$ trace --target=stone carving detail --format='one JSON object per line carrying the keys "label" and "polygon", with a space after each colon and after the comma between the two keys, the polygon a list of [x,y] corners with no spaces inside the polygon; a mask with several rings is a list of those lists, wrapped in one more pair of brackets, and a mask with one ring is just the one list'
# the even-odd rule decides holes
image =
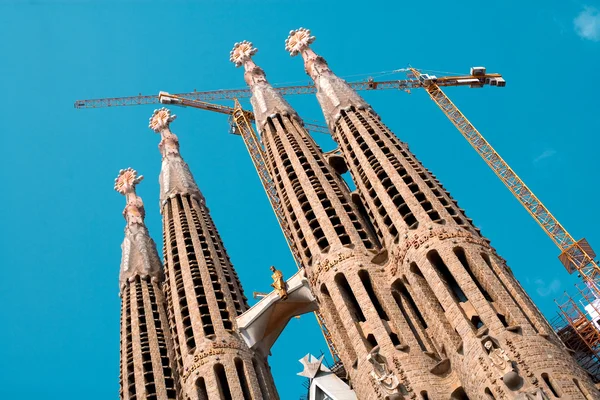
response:
{"label": "stone carving detail", "polygon": [[341,262],[350,258],[355,257],[355,254],[349,253],[339,253],[337,257],[331,260],[330,259],[326,259],[316,264],[315,267],[310,270],[310,274],[309,278],[312,285],[316,285],[318,279],[320,274],[328,271],[333,268]]}
{"label": "stone carving detail", "polygon": [[514,356],[518,366],[522,372],[528,377],[530,381],[535,387],[539,387],[539,382],[537,378],[527,365],[522,358],[520,353],[512,341],[513,340],[507,339],[506,344],[509,349]]}
{"label": "stone carving detail", "polygon": [[280,298],[286,300],[288,296],[287,291],[287,284],[285,280],[281,271],[276,269],[273,265],[269,268],[273,272],[272,276],[273,282],[271,285],[277,292]]}
{"label": "stone carving detail", "polygon": [[407,393],[409,393],[409,398],[412,399],[417,399],[417,394],[414,392],[406,375],[403,368],[402,369],[400,361],[397,357],[393,357],[393,362],[398,372],[398,373],[399,378]]}
{"label": "stone carving detail", "polygon": [[288,38],[285,41],[285,49],[289,52],[291,56],[295,56],[299,54],[302,50],[308,47],[316,39],[315,36],[312,36],[310,30],[301,27],[301,28],[294,30],[290,31]]}
{"label": "stone carving detail", "polygon": [[126,199],[126,206],[123,212],[125,218],[128,226],[135,224],[143,224],[143,220],[145,216],[145,212],[142,199],[136,195],[135,186],[143,180],[143,175],[138,176],[136,171],[131,168],[127,168],[127,169],[119,171],[119,174],[115,181],[114,189],[121,194],[125,195]]}
{"label": "stone carving detail", "polygon": [[550,400],[550,399],[541,388],[537,388],[533,390],[520,393],[515,399],[516,400]]}
{"label": "stone carving detail", "polygon": [[258,49],[254,47],[252,43],[248,41],[244,40],[243,42],[235,43],[233,48],[230,54],[230,61],[236,65],[236,67],[240,67],[245,61],[250,60],[253,55],[257,53]]}
{"label": "stone carving detail", "polygon": [[398,266],[402,264],[407,253],[412,248],[417,249],[433,238],[444,240],[454,238],[463,238],[469,243],[480,245],[496,255],[495,249],[491,248],[486,241],[475,236],[471,233],[461,228],[456,228],[456,230],[451,230],[448,228],[442,228],[438,229],[432,229],[420,235],[415,235],[410,238],[406,238],[402,246],[396,251],[392,253],[390,265],[392,276],[397,273]]}
{"label": "stone carving detail", "polygon": [[516,371],[513,365],[513,361],[509,358],[505,350],[499,347],[495,342],[488,338],[484,342],[484,347],[487,353],[491,363],[496,373],[495,375],[504,382],[507,387],[512,390],[516,390],[522,384],[522,379]]}
{"label": "stone carving detail", "polygon": [[367,356],[367,360],[373,365],[373,370],[370,374],[386,395],[399,394],[400,384],[398,377],[390,370],[387,360],[384,356],[379,353],[379,346],[376,346]]}

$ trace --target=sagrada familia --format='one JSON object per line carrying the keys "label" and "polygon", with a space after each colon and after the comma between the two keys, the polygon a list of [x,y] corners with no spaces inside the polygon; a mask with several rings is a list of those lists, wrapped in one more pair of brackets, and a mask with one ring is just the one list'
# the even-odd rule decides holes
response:
{"label": "sagrada familia", "polygon": [[[299,271],[287,281],[274,269],[274,290],[250,308],[240,282],[210,214],[207,204],[180,152],[179,140],[169,127],[176,117],[164,108],[154,111],[149,127],[161,136],[160,202],[163,224],[163,265],[144,222],[144,206],[134,189],[142,178],[132,169],[121,170],[114,188],[126,197],[126,224],[120,275],[121,312],[120,397],[125,400],[262,400],[280,399],[267,361],[271,347],[292,316],[319,310],[342,363],[334,372],[322,364],[322,358],[305,357],[303,375],[310,379],[309,399],[437,399],[600,399],[600,393],[586,373],[579,367],[505,263],[437,179],[383,123],[377,113],[309,47],[315,38],[303,28],[291,32],[285,46],[292,56],[302,55],[306,73],[313,79],[324,117],[341,153],[334,164],[310,136],[298,114],[268,82],[265,73],[251,58],[257,52],[248,41],[235,44],[230,61],[245,68],[244,78],[252,93],[251,101],[267,164],[291,232],[291,249],[301,262]],[[349,169],[357,190],[351,193],[339,173]]]}

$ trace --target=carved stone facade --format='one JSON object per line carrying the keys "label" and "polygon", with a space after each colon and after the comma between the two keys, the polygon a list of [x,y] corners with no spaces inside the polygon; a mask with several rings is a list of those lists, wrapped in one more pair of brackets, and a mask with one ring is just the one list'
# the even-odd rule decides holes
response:
{"label": "carved stone facade", "polygon": [[256,51],[249,42],[236,43],[230,59],[237,65],[245,68],[244,77],[252,92],[251,100],[266,156],[265,163],[273,179],[293,239],[291,245],[306,271],[315,296],[319,300],[321,314],[330,330],[358,398],[371,398],[374,389],[383,394],[381,398],[407,390],[396,377],[400,372],[392,362],[386,362],[385,367],[375,361],[398,356],[408,367],[403,372],[412,381],[427,385],[434,395],[448,392],[440,377],[432,388],[435,377],[425,379],[422,370],[432,369],[441,361],[433,353],[406,351],[417,344],[419,340],[411,329],[410,323],[397,307],[391,291],[379,289],[385,286],[385,270],[382,263],[386,257],[370,224],[352,201],[348,186],[330,164],[319,147],[309,135],[297,113],[267,81],[264,71],[255,64],[251,57]]}
{"label": "carved stone facade", "polygon": [[170,327],[174,345],[177,370],[179,374],[183,399],[202,400],[233,399],[279,399],[266,359],[250,350],[237,333],[235,318],[249,308],[241,285],[210,215],[209,211],[187,165],[180,155],[178,139],[170,130],[169,124],[176,118],[166,109],[156,110],[150,121],[150,128],[161,135],[160,149],[162,156],[162,167],[160,175],[161,209],[163,220],[165,271],[165,282],[164,286]]}
{"label": "carved stone facade", "polygon": [[135,186],[143,179],[131,168],[121,171],[115,182],[115,189],[126,197],[126,206],[123,213],[126,220],[125,236],[122,246],[122,258],[120,276],[120,295],[122,299],[121,314],[121,339],[120,398],[124,400],[179,399],[178,393],[177,374],[174,368],[174,353],[168,330],[168,324],[162,288],[163,276],[162,266],[154,242],[150,237],[144,222],[144,209],[142,199],[135,194]]}
{"label": "carved stone facade", "polygon": [[[395,377],[401,379],[401,398],[432,399],[485,399],[548,398],[591,399],[600,397],[592,382],[569,355],[542,315],[513,276],[510,270],[435,177],[384,124],[368,104],[329,68],[325,60],[308,47],[314,40],[309,31],[303,28],[290,32],[285,48],[293,55],[302,54],[307,74],[314,80],[318,99],[334,139],[338,144],[357,188],[355,199],[364,209],[389,257],[382,268],[357,258],[338,261],[334,269],[345,274],[359,263],[374,276],[371,290],[380,296],[383,311],[388,317],[398,313],[403,318],[379,319],[385,324],[369,322],[370,332],[377,338],[384,336],[384,329],[398,333],[401,344],[390,350],[382,345],[380,353],[395,364]],[[362,294],[357,281],[353,286],[352,300],[336,306],[342,316],[351,302],[369,310],[374,305]],[[329,327],[339,348],[347,346],[338,331],[348,331],[343,317]],[[395,379],[386,376],[394,370],[388,360],[372,381],[385,380],[395,384]],[[411,362],[417,355],[426,354],[436,365]],[[361,399],[373,398],[366,394],[362,381],[354,386]],[[262,125],[264,145],[268,147],[269,128]],[[320,269],[326,260],[314,259],[315,271]],[[357,367],[342,357],[347,371]],[[375,390],[383,396],[390,391],[380,387]],[[405,335],[403,325],[407,325],[412,335]],[[321,276],[312,284],[320,285]],[[393,297],[393,301],[385,301],[386,296]]]}

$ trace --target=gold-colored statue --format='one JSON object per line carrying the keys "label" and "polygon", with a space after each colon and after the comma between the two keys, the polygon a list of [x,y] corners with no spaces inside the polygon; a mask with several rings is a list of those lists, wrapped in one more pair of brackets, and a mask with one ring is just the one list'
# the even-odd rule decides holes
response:
{"label": "gold-colored statue", "polygon": [[280,298],[284,300],[288,298],[287,289],[287,285],[285,280],[281,271],[277,270],[274,266],[271,266],[270,269],[273,273],[272,276],[273,282],[271,285],[277,292]]}

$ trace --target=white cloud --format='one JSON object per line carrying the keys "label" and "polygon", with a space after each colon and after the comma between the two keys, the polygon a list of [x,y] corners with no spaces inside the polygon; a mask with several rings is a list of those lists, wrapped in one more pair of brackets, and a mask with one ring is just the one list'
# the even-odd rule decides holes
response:
{"label": "white cloud", "polygon": [[561,282],[559,279],[555,279],[548,285],[545,280],[541,279],[536,279],[535,281],[536,287],[537,285],[536,291],[541,297],[546,297],[559,292],[561,288]]}
{"label": "white cloud", "polygon": [[593,7],[585,6],[583,11],[573,20],[574,24],[576,33],[581,37],[588,40],[596,41],[600,41],[600,11]]}
{"label": "white cloud", "polygon": [[541,154],[534,158],[533,162],[536,163],[537,163],[545,159],[553,156],[558,153],[557,152],[557,151],[553,149],[546,149],[548,150],[544,150]]}

